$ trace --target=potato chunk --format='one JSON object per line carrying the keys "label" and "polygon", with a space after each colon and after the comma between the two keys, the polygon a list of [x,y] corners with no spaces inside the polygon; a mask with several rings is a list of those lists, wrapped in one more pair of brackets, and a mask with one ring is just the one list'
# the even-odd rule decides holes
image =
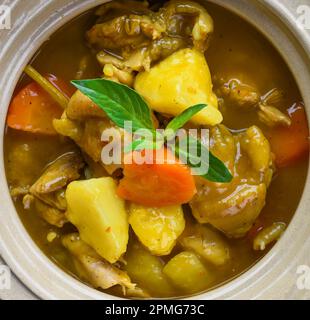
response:
{"label": "potato chunk", "polygon": [[203,54],[193,49],[183,49],[173,54],[151,69],[147,72],[140,73],[137,77],[135,83],[135,88],[145,99],[149,104],[152,109],[158,112],[174,116],[178,115],[190,106],[201,103],[205,103],[209,106],[192,118],[193,122],[203,125],[215,125],[222,122],[222,116],[218,108],[217,96],[212,92],[212,85],[210,71]]}
{"label": "potato chunk", "polygon": [[185,221],[183,215],[182,206],[172,206],[157,208],[146,207],[134,204],[130,204],[130,209],[129,222],[135,233],[143,244],[150,250],[152,254],[161,256],[162,255],[169,255],[176,243],[176,241],[183,231],[185,227]]}
{"label": "potato chunk", "polygon": [[209,227],[198,224],[194,226],[193,231],[190,235],[183,237],[180,241],[181,245],[187,250],[193,251],[207,261],[217,266],[220,266],[225,264],[229,261],[230,257],[230,251],[228,246],[224,240],[217,232],[213,230]]}
{"label": "potato chunk", "polygon": [[138,284],[138,286],[148,291],[152,296],[157,297],[167,297],[175,295],[174,289],[168,280],[166,276],[162,272],[164,265],[160,258],[154,256],[140,245],[138,242],[133,242],[129,244],[128,252],[127,250],[125,257],[126,262],[125,269],[132,280],[133,281]]}
{"label": "potato chunk", "polygon": [[116,263],[126,250],[128,239],[128,232],[129,226],[124,201],[116,195],[117,184],[112,178],[108,177],[107,178],[93,179],[85,181],[76,181],[71,183],[68,187],[66,193],[66,198],[68,206],[66,215],[69,221],[76,226],[80,233],[80,238],[97,251],[99,255],[111,263]]}
{"label": "potato chunk", "polygon": [[163,270],[164,274],[168,276],[175,286],[176,286],[182,290],[187,294],[191,294],[196,293],[205,289],[212,283],[212,277],[206,268],[195,254],[191,252],[184,251],[180,253],[171,259],[166,265]]}

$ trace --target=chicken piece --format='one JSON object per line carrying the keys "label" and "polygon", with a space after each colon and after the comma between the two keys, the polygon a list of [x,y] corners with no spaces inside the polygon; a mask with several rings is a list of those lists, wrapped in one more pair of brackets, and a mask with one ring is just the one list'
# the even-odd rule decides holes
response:
{"label": "chicken piece", "polygon": [[112,64],[105,64],[103,69],[104,77],[105,78],[109,80],[121,83],[127,85],[127,86],[132,87],[134,82],[134,78],[133,71],[129,69],[127,70],[121,70],[116,67]]}
{"label": "chicken piece", "polygon": [[78,89],[73,95],[70,100],[66,109],[66,115],[69,119],[74,120],[83,120],[94,117],[99,118],[107,118],[105,112],[99,107],[89,98],[80,91]]}
{"label": "chicken piece", "polygon": [[103,164],[101,161],[101,153],[103,148],[107,142],[102,141],[102,134],[104,130],[108,129],[116,131],[115,136],[122,139],[125,131],[117,127],[107,118],[102,119],[94,117],[92,117],[82,122],[69,119],[65,115],[60,119],[54,119],[53,124],[55,129],[58,133],[75,141],[75,142],[94,162],[99,163],[103,166],[106,171],[111,175],[117,170],[122,168],[122,164],[115,164],[113,163],[109,165]]}
{"label": "chicken piece", "polygon": [[62,228],[68,221],[65,215],[65,212],[58,209],[50,206],[45,203],[37,198],[30,194],[28,194],[24,196],[23,200],[23,204],[25,209],[28,210],[33,206],[34,206],[36,213],[43,219],[48,223],[59,228]]}
{"label": "chicken piece", "polygon": [[[164,17],[167,25],[168,34],[172,34],[176,36],[181,34],[183,29],[186,29],[186,24],[184,28],[184,21],[188,20],[188,17],[192,17],[195,19],[194,24],[191,31],[191,35],[194,47],[198,50],[203,52],[207,50],[208,45],[209,37],[213,32],[214,28],[213,20],[205,8],[196,2],[180,0],[172,0],[167,3],[160,11]],[[180,19],[178,16],[183,16],[183,22],[181,19],[181,26],[179,25]]]}
{"label": "chicken piece", "polygon": [[237,188],[230,194],[223,198],[212,201],[202,201],[196,206],[192,207],[194,216],[201,223],[210,223],[216,228],[222,231],[229,237],[233,237],[238,238],[244,236],[246,233],[252,226],[265,204],[266,191],[266,187],[263,183],[257,186],[247,185],[242,185],[241,187]]}
{"label": "chicken piece", "polygon": [[258,117],[260,121],[269,127],[281,126],[291,126],[291,120],[289,116],[278,109],[280,107],[285,103],[284,98],[284,92],[278,88],[274,88],[262,97],[261,96],[261,101],[258,106]]}
{"label": "chicken piece", "polygon": [[285,114],[275,107],[262,104],[259,104],[259,108],[258,115],[260,121],[269,127],[273,127],[278,126],[280,125],[289,127],[291,124],[291,120],[289,116]]}
{"label": "chicken piece", "polygon": [[91,118],[83,122],[73,121],[67,118],[63,118],[58,120],[54,120],[53,123],[55,128],[58,133],[64,136],[69,137],[75,141],[80,148],[92,158],[95,162],[99,162],[101,158],[101,151],[104,145],[105,144],[101,141],[101,137],[103,130],[108,128],[112,126],[110,121],[106,119],[102,119]]}
{"label": "chicken piece", "polygon": [[98,49],[113,50],[120,49],[118,48],[129,46],[136,49],[142,43],[160,38],[161,34],[166,31],[166,27],[164,21],[157,15],[151,12],[147,15],[127,14],[114,18],[111,20],[96,24],[88,31],[86,35],[88,43]]}
{"label": "chicken piece", "polygon": [[64,188],[72,181],[77,180],[80,176],[80,171],[84,166],[84,162],[82,157],[80,153],[76,151],[77,152],[70,152],[61,156],[52,163],[46,169],[40,177],[31,187],[29,191],[30,193],[41,200],[47,204],[60,210],[66,210],[66,205],[64,197]]}
{"label": "chicken piece", "polygon": [[239,107],[245,110],[250,110],[256,107],[260,101],[260,95],[256,88],[249,85],[243,83],[237,79],[233,79],[226,81],[221,78],[214,77],[215,92],[218,97],[222,98],[231,105]]}
{"label": "chicken piece", "polygon": [[208,45],[209,36],[213,31],[213,21],[205,8],[200,5],[190,1],[170,1],[162,8],[157,12],[150,11],[147,7],[135,2],[124,3],[116,1],[114,4],[109,3],[102,6],[97,12],[100,17],[97,23],[92,29],[87,32],[87,38],[88,42],[95,50],[99,50],[97,58],[103,69],[106,78],[132,86],[136,72],[148,71],[154,63],[159,61],[167,57],[173,53],[181,49],[192,46],[196,49],[203,52],[207,49]]}
{"label": "chicken piece", "polygon": [[244,236],[251,227],[265,205],[266,191],[271,181],[273,173],[272,158],[269,143],[260,130],[255,126],[250,128],[245,132],[240,133],[234,136],[226,129],[222,125],[211,130],[211,139],[210,148],[213,153],[226,164],[229,168],[234,167],[232,171],[234,178],[230,183],[224,184],[213,183],[197,177],[197,185],[198,193],[190,203],[194,217],[201,223],[209,223],[230,237],[238,238]]}
{"label": "chicken piece", "polygon": [[186,42],[181,38],[174,38],[166,36],[154,41],[148,46],[144,46],[134,51],[123,50],[123,60],[104,52],[100,52],[97,57],[100,64],[104,65],[109,63],[120,69],[124,69],[131,70],[139,72],[145,70],[149,70],[151,64],[167,57],[182,48],[186,47]]}
{"label": "chicken piece", "polygon": [[30,187],[28,186],[22,186],[18,187],[11,187],[10,189],[10,193],[11,197],[16,198],[20,196],[22,196],[28,194],[29,190]]}
{"label": "chicken piece", "polygon": [[274,88],[261,97],[261,100],[264,105],[270,105],[276,107],[278,107],[284,104],[285,100],[285,98],[284,100],[285,95],[284,91],[278,88]]}
{"label": "chicken piece", "polygon": [[123,271],[117,268],[100,257],[92,248],[82,241],[77,233],[67,235],[62,238],[62,243],[65,248],[70,252],[75,260],[75,264],[82,279],[87,281],[96,288],[108,289],[116,285],[120,285],[124,290],[127,288],[132,290],[135,288],[135,284],[132,283],[128,275]]}

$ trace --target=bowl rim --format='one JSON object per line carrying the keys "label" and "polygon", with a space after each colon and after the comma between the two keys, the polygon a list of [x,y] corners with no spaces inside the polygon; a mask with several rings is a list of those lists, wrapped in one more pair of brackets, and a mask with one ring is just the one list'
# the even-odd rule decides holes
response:
{"label": "bowl rim", "polygon": [[[4,170],[3,147],[3,139],[1,139],[0,146],[2,154],[0,162],[0,181],[3,191],[0,195],[1,210],[0,218],[7,223],[0,224],[0,252],[2,256],[18,277],[26,286],[38,296],[45,299],[121,299],[112,295],[100,292],[88,286],[66,273],[48,259],[41,251],[33,241],[19,218],[9,194]],[[1,80],[0,87],[4,88],[0,96],[0,103],[7,107],[1,109],[0,130],[4,132],[4,128],[7,108],[14,89],[24,67],[43,43],[52,34],[63,25],[83,12],[106,1],[102,0],[86,0],[82,3],[78,0],[64,0],[60,7],[52,0],[47,0],[33,7],[26,5],[21,8],[19,0],[11,0],[13,12],[21,18],[7,35],[7,41],[1,51],[0,56],[1,61],[8,61],[8,55],[12,57],[11,63],[9,68],[0,67]],[[310,234],[310,225],[306,223],[305,211],[310,204],[310,182],[308,169],[307,182],[300,203],[292,220],[280,241],[259,261],[246,271],[234,279],[214,289],[186,299],[224,299],[257,298],[268,297],[271,285],[288,292],[287,282],[293,285],[296,280],[292,272],[292,266],[300,255],[298,248],[306,246],[305,250],[310,249],[310,243],[304,243],[305,235]],[[293,74],[305,101],[308,114],[310,114],[310,90],[306,85],[310,80],[310,42],[306,33],[293,22],[292,14],[283,7],[279,2],[270,0],[260,1],[233,0],[229,2],[222,0],[210,0],[240,15],[258,28],[274,45],[286,61]],[[25,6],[28,11],[27,21],[23,21]],[[23,35],[28,32],[28,38],[22,42]],[[297,292],[297,295],[303,297],[303,292]],[[280,263],[285,261],[286,269]],[[266,272],[272,266],[273,270]],[[285,43],[284,39],[291,40]],[[14,51],[16,56],[11,56]],[[14,47],[19,43],[18,48]],[[260,288],[258,293],[256,288]]]}

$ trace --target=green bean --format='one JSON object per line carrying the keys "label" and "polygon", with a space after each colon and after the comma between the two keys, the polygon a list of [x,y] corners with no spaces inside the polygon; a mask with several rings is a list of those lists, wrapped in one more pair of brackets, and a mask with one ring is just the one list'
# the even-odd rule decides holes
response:
{"label": "green bean", "polygon": [[265,250],[266,246],[274,241],[280,240],[279,239],[285,230],[286,228],[286,224],[282,222],[275,222],[275,223],[259,232],[254,239],[253,244],[253,249],[256,250],[261,250],[261,251]]}

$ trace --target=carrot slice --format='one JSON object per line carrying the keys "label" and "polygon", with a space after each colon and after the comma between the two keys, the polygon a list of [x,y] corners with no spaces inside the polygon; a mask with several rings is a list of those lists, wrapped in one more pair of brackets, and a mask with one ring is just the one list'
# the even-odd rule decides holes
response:
{"label": "carrot slice", "polygon": [[[183,204],[191,200],[196,192],[194,179],[189,168],[178,160],[174,156],[168,149],[165,148],[158,154],[154,151],[152,156],[154,160],[152,164],[145,163],[141,164],[133,163],[124,165],[124,177],[120,182],[117,193],[123,199],[128,200],[141,205],[158,207]],[[145,156],[145,151],[135,151],[125,156],[125,164],[128,159],[139,154]]]}
{"label": "carrot slice", "polygon": [[306,113],[303,104],[299,103],[296,103],[288,110],[292,123],[290,127],[278,127],[273,129],[270,133],[269,139],[271,146],[272,151],[275,155],[275,163],[279,168],[288,166],[299,160],[309,154],[309,131]]}
{"label": "carrot slice", "polygon": [[[35,133],[39,133],[49,135],[56,135],[57,133],[53,127],[52,122],[53,119],[62,117],[63,109],[53,99],[48,93],[35,82],[32,82],[24,87],[13,99],[8,110],[7,125],[11,128]],[[63,81],[52,75],[48,75],[47,78],[51,83],[68,97],[72,95],[72,89]]]}

